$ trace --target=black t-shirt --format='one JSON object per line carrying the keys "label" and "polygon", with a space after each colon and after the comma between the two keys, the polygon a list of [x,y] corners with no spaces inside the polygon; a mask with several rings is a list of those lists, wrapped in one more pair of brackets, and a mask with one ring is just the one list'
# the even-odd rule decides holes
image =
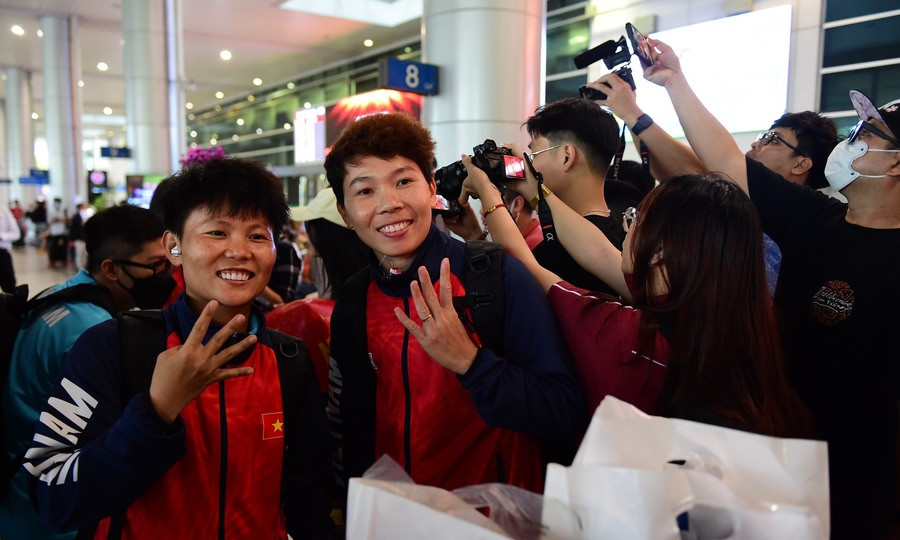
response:
{"label": "black t-shirt", "polygon": [[[619,296],[614,290],[601,280],[580,266],[565,249],[559,241],[549,242],[543,240],[532,252],[539,264],[559,276],[564,280],[580,288]],[[610,241],[617,249],[621,250],[625,232],[622,226],[621,214],[618,217],[614,215],[607,217],[596,215],[589,215],[584,218],[597,227]]]}
{"label": "black t-shirt", "polygon": [[871,229],[846,222],[847,205],[808,188],[793,185],[754,160],[746,160],[750,195],[760,216],[764,230],[781,248],[783,256],[775,300],[783,323],[783,336],[792,383],[813,414],[818,430],[829,443],[833,538],[868,538],[887,523],[896,503],[898,471],[898,403],[900,376],[900,229]]}

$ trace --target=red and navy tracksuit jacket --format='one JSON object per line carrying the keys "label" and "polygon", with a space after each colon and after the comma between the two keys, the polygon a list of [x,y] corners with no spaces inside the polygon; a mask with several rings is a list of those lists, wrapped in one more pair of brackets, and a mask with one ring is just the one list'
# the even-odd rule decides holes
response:
{"label": "red and navy tracksuit jacket", "polygon": [[[311,376],[308,387],[288,390],[304,393],[300,426],[285,426],[277,360],[260,312],[251,313],[251,331],[258,336],[258,343],[231,363],[254,368],[253,374],[210,385],[199,397],[189,404],[171,426],[164,423],[153,410],[146,391],[121,404],[119,330],[115,319],[91,328],[76,341],[63,367],[61,377],[41,415],[32,446],[26,455],[25,467],[36,479],[36,503],[43,518],[60,531],[84,528],[100,521],[94,538],[106,538],[110,529],[117,529],[106,516],[124,517],[121,538],[286,538],[287,530],[296,538],[328,534],[333,526],[328,517],[330,506],[321,477],[329,465],[330,445],[321,397]],[[168,348],[181,344],[197,320],[183,297],[164,311]],[[221,327],[210,326],[205,342]]]}
{"label": "red and navy tracksuit jacket", "polygon": [[586,417],[581,390],[572,374],[570,360],[547,299],[523,265],[511,257],[503,257],[502,272],[505,302],[504,358],[482,347],[466,375],[458,376],[433,361],[397,319],[392,310],[398,306],[418,324],[420,320],[408,291],[420,265],[426,267],[436,288],[441,260],[449,256],[454,296],[464,296],[465,245],[433,227],[411,266],[402,274],[385,279],[373,257],[371,268],[354,277],[343,289],[332,316],[331,379],[329,414],[336,447],[335,471],[341,481],[360,475],[380,456],[387,453],[405,469],[417,483],[450,489],[489,482],[506,482],[538,492],[542,491],[542,444],[573,450],[585,427]]}

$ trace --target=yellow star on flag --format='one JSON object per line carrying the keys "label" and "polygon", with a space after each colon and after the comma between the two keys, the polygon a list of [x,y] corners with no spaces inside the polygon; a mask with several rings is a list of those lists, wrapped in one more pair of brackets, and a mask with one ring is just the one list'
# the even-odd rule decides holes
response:
{"label": "yellow star on flag", "polygon": [[279,420],[281,419],[277,419],[275,423],[272,424],[273,430],[276,431],[283,431],[283,423]]}

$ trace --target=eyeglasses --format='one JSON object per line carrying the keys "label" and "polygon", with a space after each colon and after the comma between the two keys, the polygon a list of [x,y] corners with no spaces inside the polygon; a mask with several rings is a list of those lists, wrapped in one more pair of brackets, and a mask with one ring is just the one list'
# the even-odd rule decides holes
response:
{"label": "eyeglasses", "polygon": [[849,143],[853,143],[862,135],[867,132],[885,140],[891,143],[895,146],[900,146],[900,141],[888,135],[867,121],[861,120],[853,129],[848,137]]}
{"label": "eyeglasses", "polygon": [[170,261],[167,259],[163,259],[154,264],[147,264],[139,263],[127,260],[114,259],[113,262],[122,266],[128,266],[142,268],[152,270],[154,275],[160,274],[170,269],[171,265]]}
{"label": "eyeglasses", "polygon": [[529,161],[533,163],[534,156],[538,155],[544,152],[565,146],[565,144],[559,144],[557,145],[551,146],[547,148],[525,154]]}
{"label": "eyeglasses", "polygon": [[765,146],[776,140],[789,148],[794,152],[802,156],[807,157],[804,153],[800,152],[796,146],[790,144],[777,133],[778,132],[770,131],[765,133],[761,133],[756,140],[761,146]]}
{"label": "eyeglasses", "polygon": [[637,209],[634,207],[629,207],[622,214],[623,218],[622,225],[626,233],[630,230],[637,218]]}

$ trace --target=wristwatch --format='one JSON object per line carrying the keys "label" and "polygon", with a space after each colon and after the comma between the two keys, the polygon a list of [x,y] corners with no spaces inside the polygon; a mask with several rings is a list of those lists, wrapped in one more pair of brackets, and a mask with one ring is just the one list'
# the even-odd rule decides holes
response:
{"label": "wristwatch", "polygon": [[[538,207],[539,201],[539,195],[537,194],[531,199],[530,204],[535,211]],[[543,184],[541,184],[541,190],[543,194],[545,199],[553,193]]]}
{"label": "wristwatch", "polygon": [[643,132],[646,128],[650,127],[654,123],[651,117],[647,114],[643,114],[639,116],[634,126],[630,128],[631,133],[636,136]]}

